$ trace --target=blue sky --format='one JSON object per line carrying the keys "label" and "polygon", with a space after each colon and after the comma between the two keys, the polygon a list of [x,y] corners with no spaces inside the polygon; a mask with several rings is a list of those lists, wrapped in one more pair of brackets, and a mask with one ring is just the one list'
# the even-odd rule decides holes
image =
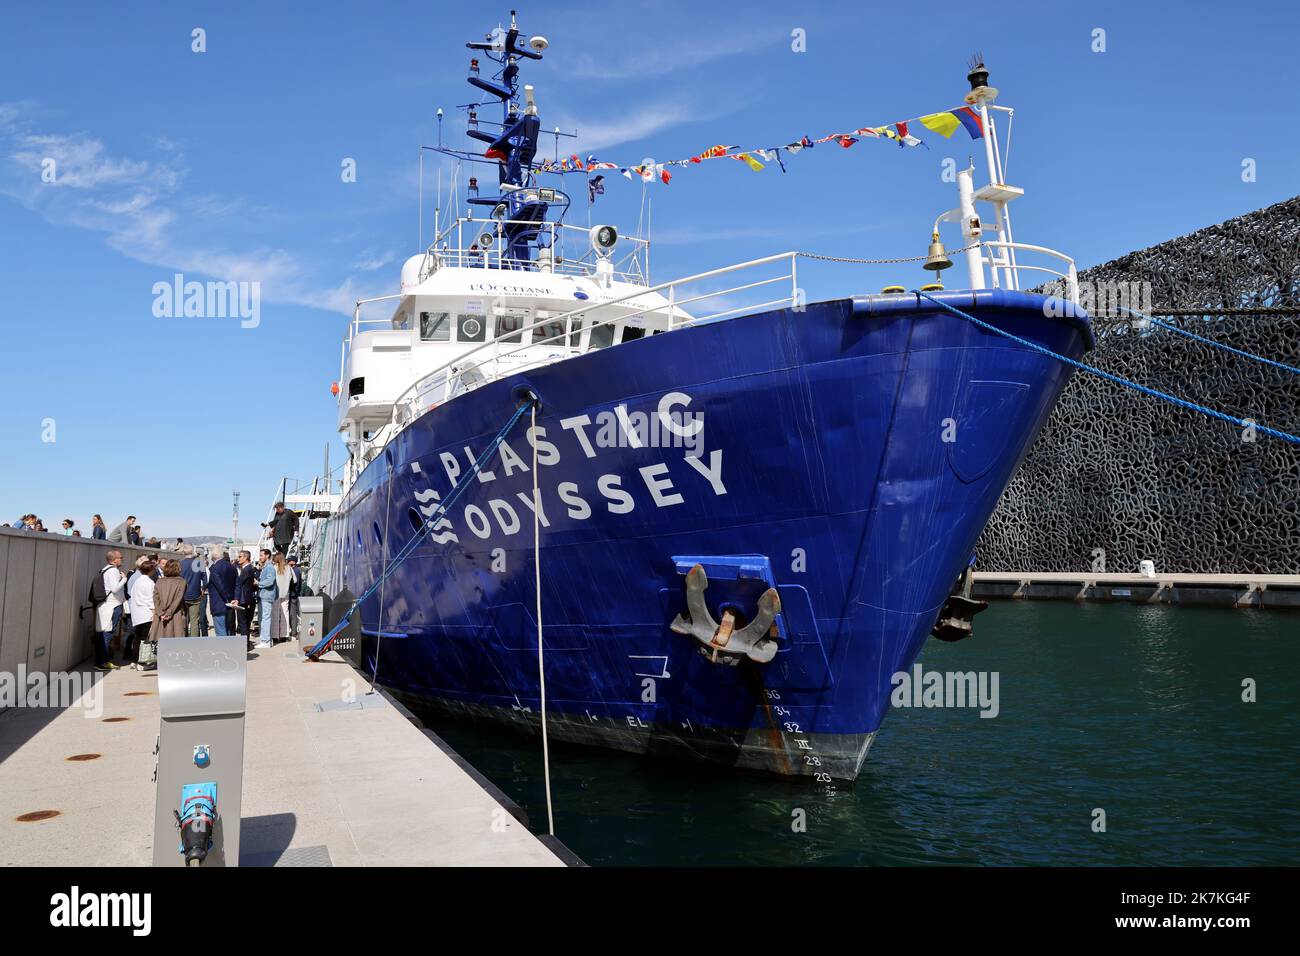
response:
{"label": "blue sky", "polygon": [[[0,43],[0,270],[4,291],[6,414],[0,418],[0,518],[34,510],[53,526],[66,515],[84,529],[97,511],[113,526],[129,511],[157,535],[224,533],[229,528],[230,490],[241,489],[245,530],[269,503],[280,475],[312,475],[336,424],[328,386],[337,374],[340,337],[354,298],[394,291],[401,260],[417,251],[417,145],[436,141],[435,109],[446,108],[445,140],[461,140],[468,41],[508,19],[509,4],[325,3],[26,5],[8,12]],[[715,143],[765,146],[959,106],[968,55],[982,50],[1003,103],[1017,109],[1007,180],[1028,190],[1015,209],[1016,238],[1065,250],[1084,267],[1294,195],[1300,180],[1294,61],[1300,21],[1288,3],[1003,3],[987,18],[972,4],[755,3],[520,4],[520,28],[551,39],[544,63],[525,66],[524,79],[536,85],[544,126],[578,130],[576,151],[621,163],[689,156]],[[825,146],[758,174],[730,161],[683,169],[670,186],[652,185],[656,281],[793,248],[844,256],[889,257],[922,253],[932,217],[953,205],[953,187],[939,178],[945,156],[963,165],[973,146],[960,132],[949,141],[925,134],[930,151],[865,140],[849,151]],[[244,329],[237,318],[155,318],[153,286],[180,271],[189,279],[261,282],[260,325]],[[810,299],[871,291],[889,280],[915,284],[914,267],[818,272]],[[595,219],[634,229],[643,186],[617,179],[596,206]],[[191,52],[193,28],[206,30],[207,52]],[[356,183],[341,181],[343,159],[356,159]],[[792,30],[806,30],[807,52],[792,52]],[[55,183],[40,180],[45,157],[57,161]],[[1242,160],[1255,160],[1257,181],[1242,182]],[[1105,30],[1105,53],[1091,50],[1096,29]]]}

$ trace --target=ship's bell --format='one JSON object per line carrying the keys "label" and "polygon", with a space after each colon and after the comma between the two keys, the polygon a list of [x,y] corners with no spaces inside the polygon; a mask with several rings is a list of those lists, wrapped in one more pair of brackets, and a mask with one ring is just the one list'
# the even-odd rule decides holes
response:
{"label": "ship's bell", "polygon": [[928,256],[923,264],[923,268],[937,273],[948,268],[952,267],[953,263],[947,254],[944,246],[937,232],[932,235],[932,240],[929,246]]}

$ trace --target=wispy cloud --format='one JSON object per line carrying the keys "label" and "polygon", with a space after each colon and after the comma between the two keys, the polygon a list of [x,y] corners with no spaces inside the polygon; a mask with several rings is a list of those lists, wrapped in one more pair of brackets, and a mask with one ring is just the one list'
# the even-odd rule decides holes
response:
{"label": "wispy cloud", "polygon": [[363,271],[376,271],[396,261],[399,254],[395,251],[389,251],[377,254],[370,250],[366,250],[357,261],[353,263],[353,268]]}
{"label": "wispy cloud", "polygon": [[[681,124],[713,119],[730,112],[731,108],[719,104],[702,107],[689,98],[656,100],[622,110],[617,114],[594,118],[579,118],[560,111],[558,124],[561,128],[577,131],[576,148],[587,153],[640,140]],[[638,163],[642,157],[634,157]]]}
{"label": "wispy cloud", "polygon": [[581,79],[617,80],[654,77],[678,72],[703,65],[725,57],[740,55],[782,42],[788,42],[788,37],[775,30],[738,34],[702,33],[670,43],[648,43],[643,50],[629,54],[621,49],[616,57],[608,54],[578,54],[565,69],[566,76]]}
{"label": "wispy cloud", "polygon": [[[224,246],[207,238],[217,224],[242,218],[249,205],[242,199],[186,191],[184,156],[174,144],[162,139],[153,144],[148,158],[115,156],[99,138],[85,132],[57,133],[29,129],[30,104],[0,103],[0,193],[56,224],[103,233],[107,246],[127,257],[170,270],[205,275],[224,281],[258,281],[266,300],[300,304],[349,314],[356,299],[374,291],[362,288],[350,277],[337,286],[322,283],[304,267],[302,257],[288,250],[264,245]],[[355,267],[368,272],[383,267],[395,254],[383,258],[372,256]]]}
{"label": "wispy cloud", "polygon": [[650,237],[655,245],[684,245],[758,239],[781,239],[788,243],[792,237],[798,237],[799,241],[815,238],[850,236],[881,229],[884,224],[856,223],[850,225],[803,227],[788,224],[741,226],[714,229],[668,230],[657,231]]}

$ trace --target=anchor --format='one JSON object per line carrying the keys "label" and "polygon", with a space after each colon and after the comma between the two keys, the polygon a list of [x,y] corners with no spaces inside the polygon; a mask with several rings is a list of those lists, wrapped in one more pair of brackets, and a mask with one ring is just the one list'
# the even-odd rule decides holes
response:
{"label": "anchor", "polygon": [[778,644],[768,636],[781,606],[776,588],[769,588],[759,598],[757,612],[753,620],[740,629],[735,629],[735,612],[730,609],[724,610],[721,624],[713,619],[705,603],[704,594],[708,581],[703,566],[697,562],[686,576],[686,598],[689,617],[678,614],[670,626],[673,632],[693,637],[701,646],[699,650],[713,662],[737,666],[743,657],[764,665],[776,656]]}
{"label": "anchor", "polygon": [[933,637],[946,642],[955,642],[973,636],[973,617],[988,608],[988,602],[972,599],[973,577],[973,565],[968,565],[956,584],[962,593],[949,595],[941,609],[937,620],[931,631]]}

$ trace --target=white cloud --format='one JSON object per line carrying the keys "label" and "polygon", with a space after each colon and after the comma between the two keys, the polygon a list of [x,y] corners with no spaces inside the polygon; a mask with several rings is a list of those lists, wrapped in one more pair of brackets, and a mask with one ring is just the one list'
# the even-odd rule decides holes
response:
{"label": "white cloud", "polygon": [[[577,138],[574,150],[585,154],[630,142],[635,142],[674,126],[684,123],[713,119],[728,111],[722,106],[703,108],[687,99],[665,99],[622,110],[618,114],[596,119],[578,119],[561,113],[557,125],[566,130],[576,130]],[[546,136],[542,134],[540,152],[545,155]],[[626,162],[639,162],[643,158],[638,156]]]}
{"label": "white cloud", "polygon": [[883,224],[876,224],[856,222],[846,226],[796,226],[786,223],[728,227],[713,229],[667,229],[654,232],[650,238],[655,245],[684,245],[758,239],[769,240],[780,239],[787,242],[792,235],[797,236],[800,241],[816,238],[856,235],[881,228]]}
{"label": "white cloud", "polygon": [[[24,127],[30,104],[0,103],[0,195],[5,195],[53,223],[103,233],[108,247],[137,261],[185,273],[197,273],[225,281],[258,281],[265,300],[294,303],[350,314],[357,298],[375,294],[375,289],[358,289],[350,278],[337,286],[323,286],[303,265],[303,258],[288,250],[263,245],[226,249],[206,237],[215,224],[247,217],[248,205],[240,199],[184,191],[185,169],[181,152],[165,138],[153,144],[157,154],[148,160],[112,155],[102,141],[86,133],[63,134],[31,131]],[[46,159],[54,159],[56,175],[52,183],[41,179]],[[373,256],[356,268],[375,270],[387,263]]]}
{"label": "white cloud", "polygon": [[357,261],[353,263],[353,268],[363,271],[376,271],[396,261],[398,253],[394,251],[389,251],[377,254],[370,250],[366,250]]}
{"label": "white cloud", "polygon": [[645,49],[629,54],[620,49],[617,56],[598,54],[578,54],[564,69],[565,75],[572,78],[609,80],[645,78],[669,74],[700,66],[718,59],[752,52],[763,47],[788,40],[788,36],[775,31],[739,34],[721,33],[705,33],[673,43],[647,43]]}
{"label": "white cloud", "polygon": [[79,134],[71,135],[46,134],[42,135],[25,134],[17,137],[11,157],[15,162],[39,173],[46,159],[52,159],[56,163],[57,177],[52,185],[62,188],[89,189],[105,184],[138,182],[147,175],[163,175],[169,178],[175,175],[174,171],[151,166],[148,162],[113,159],[106,155],[102,142]]}

